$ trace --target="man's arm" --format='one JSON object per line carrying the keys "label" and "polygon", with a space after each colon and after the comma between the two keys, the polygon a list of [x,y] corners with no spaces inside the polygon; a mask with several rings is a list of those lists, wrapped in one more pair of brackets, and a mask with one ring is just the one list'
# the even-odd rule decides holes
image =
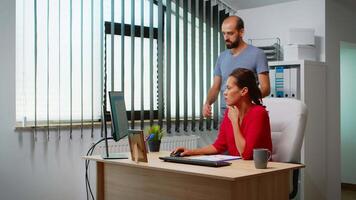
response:
{"label": "man's arm", "polygon": [[218,96],[220,89],[221,85],[221,81],[222,81],[220,76],[214,76],[213,84],[211,88],[209,89],[208,93],[207,98],[203,106],[203,116],[206,117],[210,117],[212,113],[211,112],[211,104],[213,104],[216,100]]}
{"label": "man's arm", "polygon": [[264,72],[259,74],[258,73],[258,78],[261,92],[262,96],[262,98],[268,96],[270,93],[270,83],[269,74],[268,72]]}

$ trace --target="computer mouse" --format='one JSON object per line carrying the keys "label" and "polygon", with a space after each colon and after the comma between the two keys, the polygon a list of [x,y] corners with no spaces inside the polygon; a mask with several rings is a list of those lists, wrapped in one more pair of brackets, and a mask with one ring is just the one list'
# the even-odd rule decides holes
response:
{"label": "computer mouse", "polygon": [[181,154],[181,153],[185,151],[181,150],[177,150],[175,153],[174,151],[169,155],[172,157],[182,157]]}

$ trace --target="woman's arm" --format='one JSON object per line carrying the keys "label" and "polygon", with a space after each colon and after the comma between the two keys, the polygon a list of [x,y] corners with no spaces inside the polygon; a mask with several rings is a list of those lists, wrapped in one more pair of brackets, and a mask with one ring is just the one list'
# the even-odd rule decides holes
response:
{"label": "woman's arm", "polygon": [[256,148],[267,148],[272,151],[272,147],[271,132],[268,114],[266,110],[264,109],[254,109],[250,114],[248,118],[250,118],[245,121],[246,122],[244,130],[244,134],[246,142],[245,148],[243,153],[241,156],[245,159],[253,159],[253,149]]}
{"label": "woman's arm", "polygon": [[184,147],[180,147],[176,148],[173,152],[174,153],[178,151],[182,151],[181,155],[183,156],[186,155],[193,155],[212,154],[217,154],[223,152],[225,152],[227,149],[227,144],[225,132],[225,127],[228,120],[227,114],[228,110],[226,110],[224,116],[223,120],[221,123],[218,136],[214,143],[211,145],[206,146],[201,148],[193,149],[187,149]]}
{"label": "woman's arm", "polygon": [[213,145],[209,145],[204,147],[193,149],[188,149],[184,147],[180,147],[176,148],[173,152],[182,151],[181,156],[185,156],[200,155],[215,154],[219,153]]}
{"label": "woman's arm", "polygon": [[239,112],[237,108],[235,106],[233,107],[229,107],[228,116],[231,121],[231,122],[233,129],[235,144],[240,155],[243,155],[244,150],[246,145],[246,141],[241,132],[238,117]]}

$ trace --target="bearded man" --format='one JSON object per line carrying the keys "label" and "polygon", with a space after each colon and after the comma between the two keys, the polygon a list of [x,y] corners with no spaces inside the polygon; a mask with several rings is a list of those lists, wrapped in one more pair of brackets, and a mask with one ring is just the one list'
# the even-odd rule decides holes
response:
{"label": "bearded man", "polygon": [[245,68],[254,72],[257,78],[262,95],[262,97],[268,96],[270,92],[269,70],[267,60],[263,50],[248,44],[243,40],[244,32],[244,22],[239,16],[228,16],[223,22],[221,29],[221,33],[223,34],[227,49],[220,53],[215,66],[213,84],[208,93],[207,98],[203,106],[203,116],[210,117],[212,113],[211,105],[215,102],[220,92],[220,120],[225,113],[226,105],[223,93],[226,87],[226,82],[228,77],[235,68]]}

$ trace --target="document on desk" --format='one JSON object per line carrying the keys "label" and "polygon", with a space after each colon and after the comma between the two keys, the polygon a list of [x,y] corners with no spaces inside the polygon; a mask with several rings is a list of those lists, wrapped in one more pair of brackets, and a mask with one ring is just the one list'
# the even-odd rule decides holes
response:
{"label": "document on desk", "polygon": [[219,154],[217,155],[209,155],[195,156],[189,157],[192,159],[204,160],[211,161],[224,161],[237,160],[242,158],[240,156],[236,156],[224,155]]}

